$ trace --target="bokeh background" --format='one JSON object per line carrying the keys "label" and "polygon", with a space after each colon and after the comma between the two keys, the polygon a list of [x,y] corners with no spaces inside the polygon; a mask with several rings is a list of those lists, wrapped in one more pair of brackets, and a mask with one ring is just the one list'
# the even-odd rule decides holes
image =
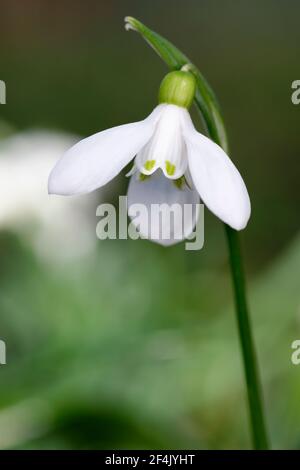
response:
{"label": "bokeh background", "polygon": [[300,337],[299,136],[300,107],[291,103],[291,81],[299,79],[300,5],[297,0],[234,1],[200,0],[143,0],[29,1],[2,0],[0,6],[0,77],[7,85],[7,105],[0,105],[0,337],[7,343],[7,365],[0,365],[0,448],[35,449],[173,449],[180,448],[221,449],[250,447],[244,383],[232,298],[223,225],[206,210],[204,250],[188,253],[182,244],[166,249],[146,241],[97,241],[95,208],[101,201],[117,203],[118,194],[126,194],[127,179],[121,174],[108,187],[88,196],[69,198],[47,197],[47,175],[56,160],[74,141],[102,129],[145,117],[156,104],[158,86],[167,68],[137,34],[124,32],[123,16],[133,15],[171,40],[195,62],[218,94],[229,133],[232,157],[245,178],[254,208],[251,221],[242,235],[253,325],[260,363],[269,432],[273,448],[300,448],[300,368],[291,363],[291,342]]}

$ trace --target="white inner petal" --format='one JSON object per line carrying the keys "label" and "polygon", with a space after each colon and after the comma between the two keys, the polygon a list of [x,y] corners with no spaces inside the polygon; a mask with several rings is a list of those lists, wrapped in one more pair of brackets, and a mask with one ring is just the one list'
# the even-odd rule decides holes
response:
{"label": "white inner petal", "polygon": [[187,152],[185,143],[182,132],[182,120],[183,114],[189,113],[186,109],[173,105],[165,105],[155,129],[153,136],[137,155],[135,163],[140,172],[146,175],[150,175],[160,167],[166,177],[170,179],[177,179],[184,175],[187,167]]}

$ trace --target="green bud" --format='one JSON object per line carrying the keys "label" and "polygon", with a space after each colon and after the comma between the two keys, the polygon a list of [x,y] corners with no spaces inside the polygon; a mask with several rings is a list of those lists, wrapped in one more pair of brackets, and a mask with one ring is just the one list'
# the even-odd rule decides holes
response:
{"label": "green bud", "polygon": [[159,103],[164,103],[173,104],[181,107],[188,108],[190,107],[193,101],[195,93],[196,85],[196,81],[194,75],[188,72],[180,70],[182,71],[174,71],[167,74],[162,81],[160,86],[159,93]]}

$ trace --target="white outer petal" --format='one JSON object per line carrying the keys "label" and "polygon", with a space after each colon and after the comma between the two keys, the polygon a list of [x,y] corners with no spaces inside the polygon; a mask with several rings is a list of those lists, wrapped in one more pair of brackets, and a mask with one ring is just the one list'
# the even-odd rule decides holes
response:
{"label": "white outer petal", "polygon": [[106,184],[120,172],[149,140],[153,134],[156,123],[165,105],[159,105],[154,110],[146,119],[138,122],[123,125],[100,132],[80,141],[66,152],[58,162],[50,174],[48,184],[48,190],[50,194],[69,195],[87,193],[92,191]]}
{"label": "white outer petal", "polygon": [[230,159],[222,148],[206,137],[196,131],[189,115],[183,122],[183,130],[188,152],[189,168],[195,186],[199,193],[202,200],[211,211],[224,222],[237,230],[241,230],[246,227],[251,211],[250,199],[244,182],[240,174]]}
{"label": "white outer petal", "polygon": [[[132,204],[144,204],[148,210],[149,218],[140,220],[139,231],[143,238],[146,238],[165,246],[169,246],[178,243],[184,238],[186,238],[192,233],[197,221],[199,213],[199,206],[195,205],[200,203],[200,199],[198,193],[195,189],[191,189],[186,186],[181,189],[177,188],[172,180],[166,178],[160,169],[150,177],[142,181],[138,179],[135,174],[131,177],[128,189],[128,214],[135,226],[134,215],[132,208]],[[183,221],[180,212],[175,211],[174,219],[171,219],[170,233],[171,235],[170,239],[163,238],[163,231],[166,226],[161,225],[164,223],[168,223],[168,219],[162,218],[162,223],[160,226],[151,227],[149,222],[150,218],[151,204],[166,204],[170,206],[174,204],[178,204],[183,208],[183,204],[191,204],[193,210],[184,222],[183,230],[179,230]],[[151,228],[154,232],[159,233],[159,237],[155,238],[151,238]],[[175,235],[181,232],[183,236],[181,239],[175,238]]]}

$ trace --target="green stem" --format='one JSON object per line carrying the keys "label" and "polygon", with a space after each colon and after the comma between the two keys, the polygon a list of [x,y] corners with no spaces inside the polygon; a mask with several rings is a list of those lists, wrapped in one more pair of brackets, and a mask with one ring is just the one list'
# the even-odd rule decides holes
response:
{"label": "green stem", "polygon": [[[227,236],[236,307],[236,313],[241,346],[247,387],[249,409],[254,447],[258,449],[267,449],[268,447],[259,380],[251,328],[246,298],[245,283],[238,233],[225,224]],[[195,65],[191,63],[188,57],[184,54],[169,41],[134,18],[128,16],[125,20],[128,28],[135,30],[145,39],[164,61],[171,70],[180,70],[183,66],[187,67],[196,78],[197,88],[195,98],[195,104],[202,118],[209,137],[222,147],[228,154],[228,143],[226,130],[221,112],[214,93],[208,83]]]}
{"label": "green stem", "polygon": [[235,298],[236,314],[243,359],[247,388],[249,411],[251,423],[253,444],[255,449],[268,449],[268,442],[264,417],[257,363],[250,322],[246,297],[245,281],[238,232],[227,225],[225,226],[228,244],[232,278]]}

